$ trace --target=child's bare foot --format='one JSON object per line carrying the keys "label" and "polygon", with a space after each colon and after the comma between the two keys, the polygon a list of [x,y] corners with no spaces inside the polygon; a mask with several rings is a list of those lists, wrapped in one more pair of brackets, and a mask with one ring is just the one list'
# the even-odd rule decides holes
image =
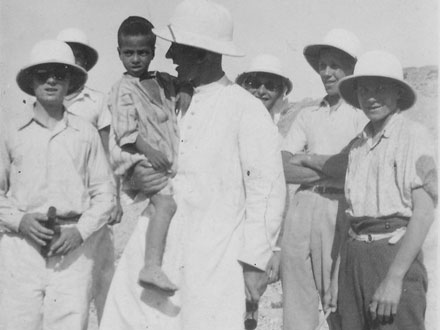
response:
{"label": "child's bare foot", "polygon": [[154,286],[160,289],[165,291],[168,295],[172,295],[178,290],[177,286],[172,283],[167,276],[159,266],[153,265],[145,265],[141,270],[139,274],[139,281],[140,285],[145,287],[150,286]]}

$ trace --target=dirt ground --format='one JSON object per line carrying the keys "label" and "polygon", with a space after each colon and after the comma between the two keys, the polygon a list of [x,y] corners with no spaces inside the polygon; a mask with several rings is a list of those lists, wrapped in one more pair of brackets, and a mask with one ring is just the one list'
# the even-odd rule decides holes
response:
{"label": "dirt ground", "polygon": [[[429,282],[428,299],[428,306],[426,316],[426,330],[438,330],[437,316],[439,312],[437,297],[440,292],[438,284],[438,269],[437,264],[438,242],[438,219],[433,225],[429,233],[424,246],[424,259],[426,267],[428,271]],[[257,330],[282,330],[282,290],[279,282],[269,286],[260,302],[259,311],[259,318]],[[129,238],[136,223],[136,218],[134,215],[140,210],[136,209],[131,209],[126,211],[121,224],[114,226],[114,233],[116,252],[117,257],[121,256],[126,243]],[[98,330],[96,315],[92,306],[91,310],[89,326],[88,330]],[[321,330],[328,329],[324,326]]]}

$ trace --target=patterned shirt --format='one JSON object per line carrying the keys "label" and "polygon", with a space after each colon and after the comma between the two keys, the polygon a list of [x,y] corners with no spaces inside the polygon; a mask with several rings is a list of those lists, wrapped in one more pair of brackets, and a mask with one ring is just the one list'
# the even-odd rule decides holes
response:
{"label": "patterned shirt", "polygon": [[17,125],[11,124],[1,133],[0,146],[0,228],[7,231],[17,231],[22,217],[27,213],[41,213],[45,214],[50,206],[56,207],[57,215],[66,217],[81,215],[77,227],[84,240],[106,223],[114,204],[115,189],[112,175],[97,131],[86,121],[65,111],[62,119],[52,131],[46,127],[34,117],[30,111],[30,116],[21,120]]}
{"label": "patterned shirt", "polygon": [[373,141],[371,123],[366,126],[364,130],[354,142],[350,151],[345,190],[346,198],[349,205],[347,212],[351,217],[384,217],[393,215],[407,217],[412,216],[412,190],[421,187],[431,191],[430,185],[434,183],[432,174],[436,173],[435,156],[435,140],[428,134],[428,129],[420,124],[410,120],[400,113],[396,113],[391,117],[382,131]]}

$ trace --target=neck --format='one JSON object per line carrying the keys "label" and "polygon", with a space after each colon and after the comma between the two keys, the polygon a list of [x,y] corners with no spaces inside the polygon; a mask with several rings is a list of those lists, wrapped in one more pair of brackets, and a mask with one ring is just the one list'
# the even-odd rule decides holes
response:
{"label": "neck", "polygon": [[341,96],[340,98],[339,94],[334,94],[336,95],[327,95],[327,97],[326,99],[330,106],[330,107],[334,107],[334,106],[338,105],[341,100]]}
{"label": "neck", "polygon": [[373,134],[373,136],[375,136],[382,132],[385,127],[390,120],[397,111],[397,110],[391,113],[386,117],[381,120],[377,121],[373,121],[371,122]]}
{"label": "neck", "polygon": [[210,53],[208,59],[200,63],[199,75],[195,81],[193,81],[194,87],[196,87],[209,84],[219,80],[224,74],[222,67],[221,55],[215,54]]}
{"label": "neck", "polygon": [[50,129],[53,129],[58,122],[63,118],[64,108],[63,104],[50,105],[41,103],[37,100],[36,105],[35,103],[34,110],[35,118],[37,119],[44,125]]}

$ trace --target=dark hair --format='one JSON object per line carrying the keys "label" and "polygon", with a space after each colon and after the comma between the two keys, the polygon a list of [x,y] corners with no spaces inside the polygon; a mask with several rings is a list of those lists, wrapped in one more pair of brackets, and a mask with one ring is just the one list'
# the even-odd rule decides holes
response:
{"label": "dark hair", "polygon": [[152,23],[146,19],[142,17],[136,16],[130,16],[124,20],[121,24],[119,28],[117,33],[118,45],[120,48],[122,41],[123,36],[133,36],[142,35],[148,37],[148,43],[153,49],[155,48],[156,36],[152,31],[154,27]]}

